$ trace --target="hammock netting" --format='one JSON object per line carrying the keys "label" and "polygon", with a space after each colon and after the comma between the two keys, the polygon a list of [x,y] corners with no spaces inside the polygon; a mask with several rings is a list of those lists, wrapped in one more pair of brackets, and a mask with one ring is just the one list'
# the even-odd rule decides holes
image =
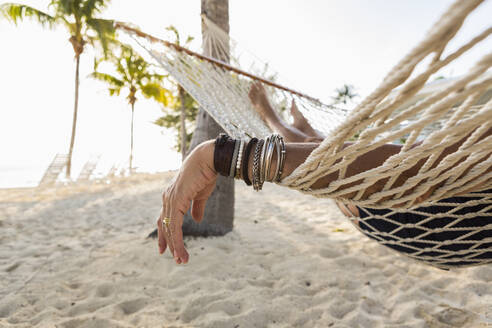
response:
{"label": "hammock netting", "polygon": [[[480,4],[481,0],[455,1],[432,28],[425,38],[404,57],[387,75],[381,84],[352,110],[325,104],[314,98],[271,81],[276,76],[269,67],[254,60],[246,61],[243,52],[239,52],[237,43],[205,17],[203,51],[223,61],[211,59],[165,41],[155,38],[122,24],[118,25],[130,42],[143,55],[150,58],[169,72],[230,135],[237,138],[264,137],[272,132],[253,108],[248,96],[252,82],[258,80],[266,84],[270,99],[276,109],[283,112],[293,98],[302,113],[313,127],[327,136],[324,140],[294,172],[282,180],[280,184],[317,197],[328,197],[358,206],[364,213],[356,225],[366,235],[413,258],[441,268],[492,263],[492,136],[488,133],[492,127],[492,53],[486,48],[482,56],[463,76],[437,83],[426,84],[432,76],[484,42],[492,32],[491,26],[447,54],[447,46],[455,37],[466,19]],[[382,145],[402,141],[401,151],[371,170],[349,176],[346,169],[358,157]],[[417,174],[407,178],[404,184],[396,183],[400,176],[421,160],[425,163]],[[336,173],[337,179],[321,190],[311,187],[320,177]],[[368,194],[366,190],[380,180],[386,181],[383,189]],[[461,141],[461,146],[450,154],[443,156],[443,150]],[[383,231],[373,223],[385,221],[391,228]],[[436,214],[425,209],[437,205],[446,209]],[[398,220],[394,218],[406,216],[419,219]],[[477,214],[482,222],[476,225]],[[440,233],[449,237],[439,237]]]}

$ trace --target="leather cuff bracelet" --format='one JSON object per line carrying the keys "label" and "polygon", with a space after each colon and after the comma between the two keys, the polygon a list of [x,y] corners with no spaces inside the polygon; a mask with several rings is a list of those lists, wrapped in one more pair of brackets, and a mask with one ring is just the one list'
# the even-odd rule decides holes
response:
{"label": "leather cuff bracelet", "polygon": [[214,157],[214,166],[216,171],[220,174],[224,176],[229,176],[233,158],[236,141],[227,135],[222,133],[217,137],[215,142]]}

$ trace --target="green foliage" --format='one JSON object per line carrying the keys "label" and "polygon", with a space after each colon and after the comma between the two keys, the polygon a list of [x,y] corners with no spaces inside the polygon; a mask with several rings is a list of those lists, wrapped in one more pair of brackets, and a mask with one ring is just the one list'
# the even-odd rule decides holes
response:
{"label": "green foliage", "polygon": [[[172,97],[172,93],[160,85],[166,76],[155,73],[151,65],[146,61],[130,47],[122,44],[118,44],[118,48],[108,55],[94,61],[94,71],[90,76],[108,85],[108,91],[111,96],[119,96],[123,90],[127,91],[127,98],[132,110],[131,133],[131,141],[129,167],[129,173],[133,170],[132,164],[133,158],[133,142],[134,132],[133,128],[134,118],[134,110],[137,99],[137,94],[141,94],[147,98],[151,98],[163,103],[169,103],[174,101],[166,98]],[[114,70],[115,74],[111,74],[98,71],[99,66],[102,62],[106,62],[110,64]]]}
{"label": "green foliage", "polygon": [[[94,65],[94,72],[90,74],[90,77],[103,82],[108,85],[108,90],[110,95],[119,96],[123,90],[127,91],[127,100],[131,106],[136,102],[138,92],[147,98],[151,98],[162,103],[167,103],[173,101],[171,92],[161,86],[162,82],[166,76],[154,72],[150,63],[147,62],[129,46],[119,44],[117,48],[107,56],[95,60]],[[113,67],[115,74],[104,73],[97,70],[102,62],[107,62]]]}
{"label": "green foliage", "polygon": [[[181,146],[181,129],[185,128],[186,137],[186,147],[189,148],[195,125],[196,117],[198,113],[199,107],[196,101],[180,86],[174,81],[170,79],[167,80],[174,86],[171,92],[173,96],[165,98],[168,102],[162,101],[164,115],[156,120],[154,124],[162,127],[175,129],[177,131],[175,149],[180,152],[182,151]],[[174,43],[180,45],[180,37],[179,33],[175,27],[171,25],[165,29],[174,34],[175,38]],[[185,119],[185,127],[181,126],[181,112],[184,111]],[[193,39],[193,37],[188,36],[185,41],[184,46],[188,45]],[[170,103],[169,99],[175,100]]]}
{"label": "green foliage", "polygon": [[61,21],[55,17],[48,14],[40,10],[25,5],[9,3],[4,4],[0,5],[0,14],[5,18],[17,25],[19,21],[23,21],[26,17],[34,20],[38,22],[42,25],[52,28]]}
{"label": "green foliage", "polygon": [[[195,100],[183,89],[178,86],[173,92],[173,96],[176,101],[165,106],[163,108],[164,115],[157,119],[153,124],[166,128],[171,128],[176,130],[176,143],[174,147],[178,152],[181,152],[181,114],[182,106],[181,99],[184,99],[184,105],[186,128],[186,145],[188,150],[195,126],[196,117],[198,113],[199,107]],[[180,98],[179,92],[182,93]]]}
{"label": "green foliage", "polygon": [[355,89],[353,85],[348,84],[344,84],[342,87],[335,89],[336,95],[332,98],[335,104],[339,104],[341,103],[346,104],[353,101],[353,99],[359,96],[355,91]]}
{"label": "green foliage", "polygon": [[66,174],[70,179],[72,155],[74,147],[77,118],[78,104],[78,95],[79,83],[78,85],[80,57],[83,52],[86,45],[89,44],[94,47],[101,46],[104,54],[107,54],[111,41],[114,39],[115,32],[113,21],[109,20],[96,18],[95,16],[110,3],[110,0],[51,0],[48,8],[50,12],[48,13],[26,5],[13,3],[0,4],[0,17],[3,17],[15,24],[26,19],[32,19],[44,26],[52,28],[56,26],[62,26],[66,28],[70,35],[69,39],[75,53],[76,63],[76,80],[75,87],[74,118],[66,168]]}
{"label": "green foliage", "polygon": [[[359,97],[359,96],[355,91],[355,89],[353,85],[349,84],[344,84],[343,86],[335,89],[335,96],[332,97],[334,104],[339,104],[343,103],[344,104],[351,103],[353,102],[355,98]],[[359,130],[350,138],[349,139],[350,141],[354,141],[358,139],[363,130]]]}
{"label": "green foliage", "polygon": [[109,44],[114,37],[115,30],[113,26],[113,21],[94,17],[101,12],[110,2],[110,0],[52,0],[49,5],[49,9],[51,14],[26,5],[14,3],[7,3],[0,5],[0,15],[9,20],[15,24],[26,19],[32,19],[47,27],[64,26],[69,32],[71,36],[70,41],[74,48],[76,55],[80,55],[83,51],[85,44],[89,43],[94,46],[101,45],[104,52],[108,50]]}
{"label": "green foliage", "polygon": [[[166,30],[171,32],[174,34],[175,38],[174,43],[181,46],[180,40],[180,36],[178,30],[172,25],[171,25],[167,27]],[[189,35],[185,41],[184,46],[188,45],[188,44],[194,40],[194,37],[190,36]]]}

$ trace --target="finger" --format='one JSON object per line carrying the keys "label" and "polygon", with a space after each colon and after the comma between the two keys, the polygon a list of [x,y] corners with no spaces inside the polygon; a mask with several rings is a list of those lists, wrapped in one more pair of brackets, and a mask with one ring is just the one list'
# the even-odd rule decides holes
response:
{"label": "finger", "polygon": [[[164,237],[167,245],[172,256],[174,257],[174,243],[172,233],[169,225],[164,224],[162,227]],[[169,208],[171,208],[167,204],[165,213],[164,218],[171,218],[171,222],[173,221],[172,216]]]}
{"label": "finger", "polygon": [[193,200],[191,213],[194,220],[199,223],[200,222],[202,221],[204,214],[206,202],[206,200],[202,199],[198,200]]}
{"label": "finger", "polygon": [[174,247],[175,260],[177,264],[184,263],[188,263],[189,255],[184,246],[182,230],[183,215],[180,211],[176,211],[173,217],[172,232]]}
{"label": "finger", "polygon": [[160,217],[158,217],[157,222],[158,240],[159,253],[162,254],[163,254],[166,248],[166,243],[167,245],[164,235],[164,233],[162,225],[162,218]]}

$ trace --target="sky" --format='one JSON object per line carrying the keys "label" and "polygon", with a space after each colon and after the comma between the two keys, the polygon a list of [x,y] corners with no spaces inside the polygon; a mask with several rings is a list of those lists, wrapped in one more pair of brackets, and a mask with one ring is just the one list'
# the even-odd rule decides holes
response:
{"label": "sky", "polygon": [[[329,100],[335,88],[347,83],[354,85],[361,96],[367,95],[379,84],[385,75],[424,35],[452,2],[448,0],[389,1],[385,0],[312,0],[308,1],[278,0],[230,0],[230,33],[241,45],[275,68],[291,87],[324,100]],[[68,33],[64,29],[46,30],[33,22],[27,21],[16,26],[0,19],[0,187],[10,187],[36,183],[55,154],[68,152],[73,110],[74,77],[75,63]],[[110,97],[104,84],[86,77],[92,72],[93,52],[89,49],[82,55],[79,114],[74,156],[74,176],[91,156],[102,154],[101,166],[106,168],[114,164],[124,164],[129,154],[130,132],[130,109],[124,97]],[[102,17],[132,22],[148,33],[166,37],[165,26],[173,25],[184,35],[195,36],[194,47],[198,47],[201,38],[200,0],[116,0],[103,12]],[[151,122],[161,115],[160,105],[140,98],[136,104],[135,131],[135,162],[140,171],[161,171],[179,168],[181,156],[173,150],[174,132],[164,130]],[[457,41],[467,40],[490,25],[492,14],[492,0],[469,17]],[[483,52],[483,47],[441,73],[448,77],[461,75]],[[46,11],[49,0],[19,1]],[[492,43],[489,37],[484,46],[490,51]]]}

